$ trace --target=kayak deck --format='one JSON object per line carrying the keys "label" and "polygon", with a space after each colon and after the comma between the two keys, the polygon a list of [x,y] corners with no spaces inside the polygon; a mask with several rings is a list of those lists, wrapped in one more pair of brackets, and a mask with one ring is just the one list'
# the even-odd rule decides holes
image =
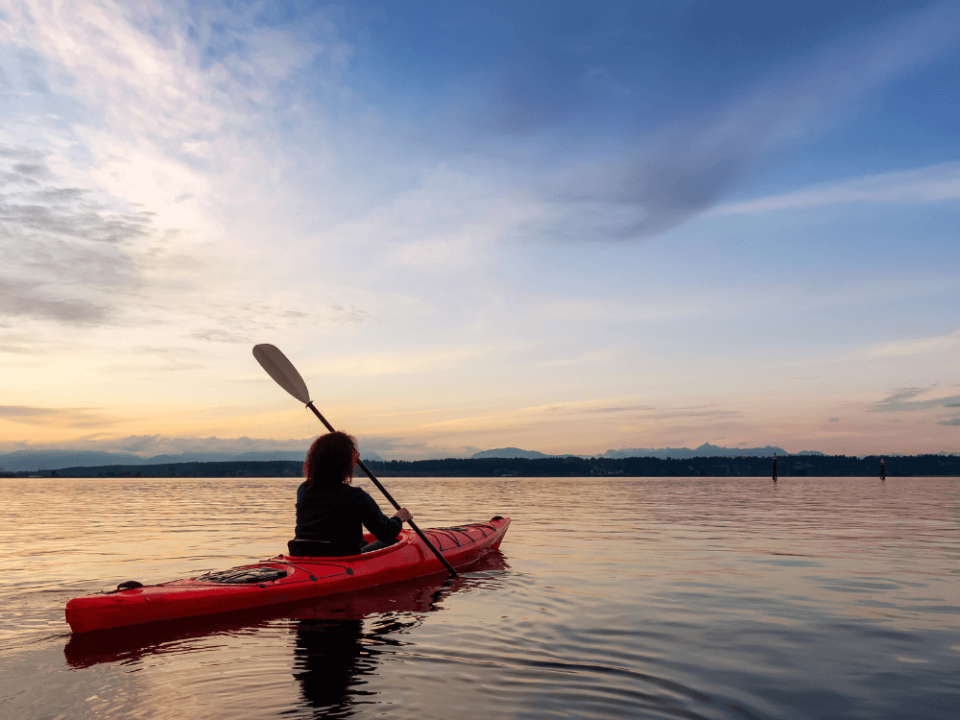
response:
{"label": "kayak deck", "polygon": [[[156,585],[131,588],[71,599],[66,606],[66,620],[74,633],[80,633],[179,618],[237,611],[345,592],[445,571],[441,563],[412,530],[403,530],[395,544],[363,555],[329,558],[280,555],[271,559],[221,572]],[[490,522],[425,530],[425,534],[453,568],[466,568],[489,551],[498,548],[510,524],[510,518],[494,517]],[[239,582],[225,578],[238,578],[245,574],[254,581]],[[257,581],[257,574],[274,579]]]}

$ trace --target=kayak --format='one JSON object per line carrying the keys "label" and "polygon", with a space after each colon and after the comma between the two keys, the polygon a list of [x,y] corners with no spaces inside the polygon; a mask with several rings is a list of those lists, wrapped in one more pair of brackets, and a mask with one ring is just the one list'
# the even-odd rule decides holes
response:
{"label": "kayak", "polygon": [[468,571],[455,578],[439,573],[371,587],[355,592],[347,592],[305,599],[301,601],[260,607],[240,611],[176,619],[91,632],[70,634],[64,649],[65,659],[71,668],[85,668],[107,663],[132,661],[144,657],[192,651],[203,645],[205,639],[221,636],[237,636],[279,621],[295,630],[323,625],[330,626],[391,614],[390,628],[405,621],[400,616],[425,615],[441,609],[447,599],[479,590],[501,587],[497,580],[510,568],[501,550],[491,550],[469,566]]}
{"label": "kayak", "polygon": [[[447,571],[439,560],[412,530],[403,530],[394,544],[365,554],[343,557],[308,557],[283,555],[253,564],[152,586],[144,586],[134,582],[122,583],[117,590],[71,599],[66,606],[66,620],[75,634],[175,619],[234,612],[342,593]],[[461,526],[424,530],[425,534],[453,568],[465,568],[500,546],[511,520],[499,516],[485,522]],[[374,538],[366,534],[365,542]]]}

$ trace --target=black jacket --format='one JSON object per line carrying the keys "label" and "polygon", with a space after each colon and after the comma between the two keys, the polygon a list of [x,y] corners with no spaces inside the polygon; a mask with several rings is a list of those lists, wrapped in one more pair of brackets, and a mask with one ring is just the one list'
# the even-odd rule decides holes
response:
{"label": "black jacket", "polygon": [[305,481],[298,487],[296,509],[296,537],[300,539],[319,540],[340,544],[352,554],[359,553],[364,543],[362,527],[366,527],[376,538],[385,544],[390,544],[396,539],[403,527],[399,519],[385,517],[374,499],[364,490],[344,483],[331,487],[308,487]]}

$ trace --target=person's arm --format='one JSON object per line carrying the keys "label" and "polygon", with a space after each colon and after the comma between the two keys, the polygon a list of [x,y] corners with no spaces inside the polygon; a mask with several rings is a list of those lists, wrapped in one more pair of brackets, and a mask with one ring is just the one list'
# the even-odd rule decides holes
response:
{"label": "person's arm", "polygon": [[364,503],[362,521],[364,526],[379,540],[386,545],[394,542],[402,529],[402,523],[411,519],[409,511],[403,508],[392,517],[388,518],[383,514],[375,500],[364,491]]}

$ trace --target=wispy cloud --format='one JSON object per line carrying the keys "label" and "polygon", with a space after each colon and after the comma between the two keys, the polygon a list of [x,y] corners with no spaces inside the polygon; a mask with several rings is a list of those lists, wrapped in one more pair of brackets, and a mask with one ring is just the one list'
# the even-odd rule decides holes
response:
{"label": "wispy cloud", "polygon": [[927,387],[910,387],[900,388],[884,399],[874,403],[868,410],[872,412],[910,411],[927,410],[938,408],[951,408],[960,406],[960,395],[923,399],[915,399],[933,391],[937,386],[929,386]]}
{"label": "wispy cloud", "polygon": [[351,306],[346,306],[339,304],[335,304],[330,307],[334,321],[343,323],[358,324],[376,319],[375,315],[369,311]]}
{"label": "wispy cloud", "polygon": [[960,199],[960,162],[952,162],[913,170],[893,172],[856,178],[795,192],[718,206],[713,212],[719,215],[741,214],[855,203],[929,203]]}
{"label": "wispy cloud", "polygon": [[[111,209],[94,200],[84,189],[59,185],[43,154],[13,146],[0,147],[0,234],[0,316],[21,317],[25,316],[68,324],[101,324],[117,320],[119,307],[144,285],[146,280],[137,259],[158,241],[152,236],[151,215],[143,211]],[[21,161],[29,156],[29,173],[23,170]]]}
{"label": "wispy cloud", "polygon": [[716,405],[704,405],[671,407],[667,406],[600,404],[594,402],[585,402],[583,403],[568,403],[524,409],[563,414],[629,415],[648,420],[671,420],[681,418],[692,418],[715,417],[733,418],[741,415],[740,410],[730,409],[723,409]]}
{"label": "wispy cloud", "polygon": [[106,428],[116,425],[116,418],[109,416],[98,409],[76,408],[59,408],[20,406],[0,406],[0,419],[10,422],[32,425],[45,425],[68,426],[76,428]]}
{"label": "wispy cloud", "polygon": [[348,355],[338,354],[335,358],[305,366],[300,370],[305,376],[334,377],[359,377],[409,375],[438,372],[447,372],[477,363],[481,363],[486,359],[516,352],[527,347],[519,344],[502,342],[485,345],[463,345],[449,346],[437,345],[421,347],[414,350],[376,350]]}
{"label": "wispy cloud", "polygon": [[[274,27],[259,20],[259,8],[231,8],[215,3],[192,7],[175,4],[124,5],[107,2],[83,6],[49,6],[44,3],[0,3],[0,49],[7,50],[7,78],[30,111],[30,119],[3,126],[8,145],[0,146],[0,315],[71,325],[140,324],[179,320],[198,336],[204,332],[190,317],[216,303],[199,297],[210,288],[209,257],[216,254],[217,234],[212,217],[225,209],[216,196],[232,197],[240,204],[259,176],[261,185],[273,185],[262,169],[278,164],[262,162],[256,142],[275,143],[276,135],[263,126],[263,115],[283,116],[290,92],[276,92],[293,74],[313,66],[323,56],[328,72],[350,53],[337,40],[334,25],[322,26],[323,13],[312,13],[310,33],[298,26]],[[217,259],[218,283],[229,283],[236,263],[229,252]]]}
{"label": "wispy cloud", "polygon": [[867,349],[867,355],[874,357],[889,357],[913,355],[953,349],[960,349],[960,328],[950,334],[926,338],[900,340],[871,347]]}
{"label": "wispy cloud", "polygon": [[[851,114],[872,91],[954,48],[960,37],[960,7],[944,2],[901,18],[827,48],[793,68],[777,72],[754,90],[712,111],[702,111],[694,118],[676,119],[668,130],[646,138],[633,156],[619,156],[600,170],[580,167],[557,189],[556,200],[574,205],[587,218],[613,217],[618,225],[605,228],[611,238],[642,239],[657,235],[710,208],[737,183],[758,157],[774,148],[817,134]],[[935,192],[934,186],[927,186],[926,193]]]}
{"label": "wispy cloud", "polygon": [[[259,439],[242,436],[234,438],[183,436],[173,436],[161,434],[133,435],[114,438],[105,438],[98,434],[90,434],[73,440],[53,444],[0,441],[0,452],[9,452],[19,450],[41,450],[48,449],[84,451],[128,452],[145,457],[167,454],[190,452],[237,454],[245,452],[267,452],[276,451],[305,452],[314,438],[292,439]],[[50,414],[63,413],[62,409],[50,409]],[[29,415],[31,410],[45,410],[27,408],[24,413]],[[4,417],[2,407],[0,407],[0,417]]]}
{"label": "wispy cloud", "polygon": [[56,287],[54,282],[44,283],[37,281],[0,278],[0,314],[13,318],[27,316],[69,324],[100,324],[106,322],[111,316],[110,310],[104,306],[82,299],[59,299],[52,296],[51,289]]}
{"label": "wispy cloud", "polygon": [[[0,354],[31,355],[43,353],[45,349],[45,344],[41,342],[32,334],[28,333],[12,331],[0,332]],[[0,328],[5,327],[4,323],[0,320]]]}
{"label": "wispy cloud", "polygon": [[165,454],[176,454],[186,452],[215,452],[232,453],[270,451],[306,451],[313,438],[276,440],[272,439],[256,439],[244,436],[236,438],[204,437],[178,437],[159,434],[150,435],[134,435],[116,439],[90,439],[82,443],[83,449],[93,449],[130,452],[146,456]]}
{"label": "wispy cloud", "polygon": [[229,330],[214,328],[194,332],[189,336],[195,339],[213,342],[238,343],[252,343],[251,337],[243,333],[237,332],[233,330]]}

